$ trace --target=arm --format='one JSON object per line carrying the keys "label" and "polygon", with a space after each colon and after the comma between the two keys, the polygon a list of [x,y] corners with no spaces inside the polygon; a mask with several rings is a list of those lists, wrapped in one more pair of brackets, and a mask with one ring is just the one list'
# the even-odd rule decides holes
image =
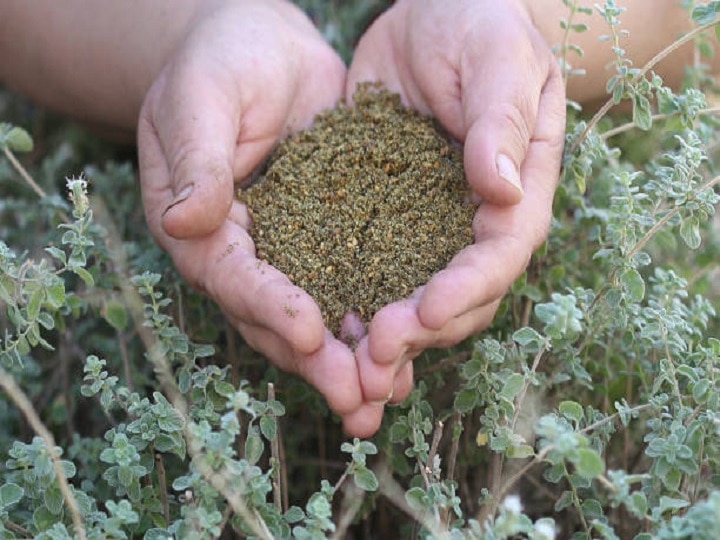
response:
{"label": "arm", "polygon": [[[198,0],[177,0],[173,2],[145,2],[137,0],[103,3],[73,0],[40,4],[18,0],[4,0],[0,5],[0,80],[12,88],[43,105],[82,121],[118,130],[130,138],[136,126],[141,103],[154,78],[184,35],[202,3]],[[617,4],[627,8],[621,19],[623,28],[630,32],[623,43],[635,65],[640,66],[691,26],[687,13],[677,0],[621,0]],[[609,46],[598,46],[597,38],[608,31],[607,25],[595,11],[591,17],[579,14],[576,21],[588,24],[588,32],[571,34],[571,41],[585,50],[582,58],[570,53],[568,59],[574,67],[586,69],[586,76],[571,78],[568,83],[568,96],[581,103],[604,98],[604,87],[608,74],[605,68],[613,59]],[[535,25],[550,45],[561,44],[564,33],[558,24],[569,12],[560,0],[523,0]],[[692,61],[691,47],[687,46],[664,62],[658,71],[670,84],[677,84],[682,76],[683,66]],[[713,68],[720,68],[720,58],[715,57]],[[648,21],[652,21],[652,32],[647,31]]]}
{"label": "arm", "polygon": [[[620,44],[626,51],[634,66],[640,68],[659,52],[693,27],[688,11],[681,7],[680,0],[618,0],[615,4],[626,9],[620,16],[620,28],[628,34],[620,37]],[[568,51],[567,60],[574,69],[584,69],[586,75],[568,78],[567,94],[569,98],[582,103],[592,103],[607,99],[605,85],[612,72],[606,68],[615,59],[609,42],[598,42],[599,37],[610,32],[609,26],[594,8],[591,16],[578,13],[572,22],[587,24],[588,30],[581,33],[573,32],[569,33],[569,41],[583,49],[583,57]],[[568,18],[569,10],[560,0],[523,0],[534,23],[549,45],[560,45],[564,38],[564,31],[559,24],[559,20]],[[655,70],[668,85],[677,87],[682,79],[685,67],[693,62],[693,45],[688,43],[659,64]],[[717,72],[720,67],[720,60],[716,54],[713,59],[703,59],[704,63],[710,64],[712,71]],[[584,1],[581,5],[592,6],[594,2]]]}
{"label": "arm", "polygon": [[142,101],[153,80],[182,38],[201,4],[198,0],[185,0],[150,2],[131,0],[120,2],[94,2],[83,0],[41,3],[18,0],[4,0],[0,4],[0,80],[36,102],[86,123],[108,129],[129,140],[133,138]]}

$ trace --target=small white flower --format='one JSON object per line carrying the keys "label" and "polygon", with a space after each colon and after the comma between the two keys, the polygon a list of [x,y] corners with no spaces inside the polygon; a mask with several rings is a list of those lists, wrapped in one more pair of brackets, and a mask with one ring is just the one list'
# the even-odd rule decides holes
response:
{"label": "small white flower", "polygon": [[534,533],[533,538],[537,540],[554,540],[556,537],[556,529],[554,523],[550,520],[540,520],[534,524]]}
{"label": "small white flower", "polygon": [[502,504],[503,508],[510,513],[515,514],[521,514],[523,509],[521,501],[519,496],[515,495],[508,495],[504,500]]}

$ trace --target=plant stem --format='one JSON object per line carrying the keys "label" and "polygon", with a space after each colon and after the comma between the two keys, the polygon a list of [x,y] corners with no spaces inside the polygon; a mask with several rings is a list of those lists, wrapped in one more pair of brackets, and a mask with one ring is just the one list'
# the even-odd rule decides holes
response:
{"label": "plant stem", "polygon": [[[600,136],[602,140],[606,140],[617,135],[631,130],[637,127],[634,122],[628,122],[624,124],[608,130],[604,132]],[[708,115],[720,114],[720,107],[712,107],[696,111],[697,116],[705,114]],[[674,112],[672,113],[652,115],[652,120],[653,122],[670,118],[680,113]]]}
{"label": "plant stem", "polygon": [[435,457],[437,453],[438,446],[443,434],[443,430],[444,426],[442,421],[438,420],[435,425],[435,429],[433,433],[433,436],[431,444],[428,455],[428,461],[427,465],[432,474],[434,475],[434,465]]}
{"label": "plant stem", "polygon": [[[653,225],[628,253],[627,258],[631,259],[634,255],[642,249],[647,243],[658,231],[663,226],[681,211],[682,207],[675,207],[656,222]],[[712,189],[716,184],[720,183],[720,175],[709,180],[699,187],[695,193],[700,193],[708,189]]]}
{"label": "plant stem", "polygon": [[[447,478],[450,482],[454,482],[456,464],[459,447],[459,441],[460,437],[453,436],[448,457]],[[462,418],[460,412],[454,411],[452,418],[452,425],[453,429],[450,431],[454,432],[454,426],[460,424]]]}
{"label": "plant stem", "polygon": [[[282,488],[281,484],[283,463],[280,458],[279,443],[279,426],[278,424],[274,438],[270,441],[271,451],[271,458],[273,462],[274,468],[272,476],[273,500],[276,507],[281,513],[284,511],[283,507]],[[268,401],[275,401],[275,391],[273,383],[269,382],[267,386],[268,388]]]}
{"label": "plant stem", "polygon": [[155,461],[158,480],[161,503],[163,516],[168,525],[170,521],[169,504],[167,494],[167,483],[166,472],[162,456],[159,452],[155,452]]}
{"label": "plant stem", "polygon": [[[515,401],[513,416],[511,424],[511,430],[514,432],[519,415],[522,409],[522,406],[530,384],[530,378],[526,377],[522,388]],[[536,373],[543,355],[547,350],[548,342],[545,342],[535,356],[530,371],[532,373]]]}
{"label": "plant stem", "polygon": [[[637,72],[632,79],[630,84],[636,84],[651,69],[657,64],[686,43],[690,41],[696,36],[720,23],[720,21],[716,20],[695,28],[680,38],[658,53]],[[578,147],[588,134],[615,104],[611,96],[595,114],[588,123],[586,127],[570,146],[568,154],[574,154]]]}
{"label": "plant stem", "polygon": [[81,514],[76,500],[70,488],[58,455],[55,450],[56,444],[53,436],[40,419],[30,400],[24,392],[17,384],[14,378],[0,366],[0,385],[16,406],[24,415],[35,433],[42,439],[53,465],[59,488],[70,512],[74,527],[78,540],[86,540],[86,534]]}
{"label": "plant stem", "polygon": [[3,151],[6,157],[22,178],[40,198],[46,197],[46,192],[38,185],[9,148],[3,144]]}

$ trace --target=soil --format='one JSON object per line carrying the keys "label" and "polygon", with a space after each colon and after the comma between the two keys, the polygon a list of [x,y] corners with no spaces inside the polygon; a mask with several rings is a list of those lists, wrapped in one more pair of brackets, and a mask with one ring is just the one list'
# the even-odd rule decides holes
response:
{"label": "soil", "polygon": [[404,298],[448,263],[452,256],[473,240],[471,224],[476,207],[469,200],[461,149],[446,135],[435,121],[403,106],[399,97],[374,85],[364,85],[355,93],[353,107],[343,104],[318,116],[310,129],[293,134],[281,143],[271,156],[257,183],[239,191],[239,198],[248,205],[253,221],[252,234],[259,257],[282,271],[296,284],[308,292],[320,306],[327,326],[337,335],[343,314],[354,309],[365,323],[384,305]]}

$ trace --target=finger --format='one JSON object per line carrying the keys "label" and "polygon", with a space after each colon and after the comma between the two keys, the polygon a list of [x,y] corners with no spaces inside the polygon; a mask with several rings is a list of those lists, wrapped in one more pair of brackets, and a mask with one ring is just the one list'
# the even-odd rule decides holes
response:
{"label": "finger", "polygon": [[398,368],[394,361],[400,364],[403,360],[399,354],[389,361],[383,362],[375,362],[369,351],[369,339],[363,339],[355,350],[355,355],[359,373],[360,384],[365,402],[384,405],[390,398],[393,392],[395,376]]}
{"label": "finger", "polygon": [[381,424],[384,410],[384,405],[379,403],[366,403],[352,413],[347,414],[342,417],[343,429],[348,435],[361,438],[366,438],[371,436],[376,433]]}
{"label": "finger", "polygon": [[407,362],[397,373],[393,385],[393,391],[389,402],[395,404],[400,403],[406,399],[412,390],[414,382],[413,377],[413,362]]}
{"label": "finger", "polygon": [[394,60],[387,52],[392,44],[390,36],[388,14],[384,13],[377,18],[361,37],[356,46],[351,63],[348,69],[346,85],[346,101],[352,104],[352,97],[356,90],[359,83],[368,81],[373,82],[382,81],[385,87],[394,92],[399,91],[400,85]]}
{"label": "finger", "polygon": [[[529,261],[532,248],[523,239],[516,236],[496,235],[464,249],[453,258],[446,268],[435,274],[425,287],[418,308],[418,316],[423,326],[433,329],[441,329],[451,320],[476,307],[486,305],[500,298],[524,269]],[[514,207],[504,207],[510,209]]]}
{"label": "finger", "polygon": [[[391,304],[383,308],[376,314],[371,322],[368,337],[368,353],[374,363],[385,369],[387,365],[394,367],[394,373],[398,372],[399,368],[423,350],[432,347],[445,347],[453,345],[473,333],[485,328],[490,323],[499,303],[497,300],[475,308],[447,321],[445,325],[439,328],[431,328],[423,325],[419,316],[419,308],[423,295],[416,299]],[[364,394],[368,400],[366,379],[362,363],[359,367]]]}
{"label": "finger", "polygon": [[484,328],[491,322],[498,305],[498,301],[471,310],[449,321],[443,328],[433,329],[423,326],[418,316],[418,298],[411,299],[386,306],[376,314],[371,322],[368,337],[362,340],[355,352],[364,399],[374,403],[396,402],[405,398],[412,389],[412,366],[412,359],[422,351],[430,347],[444,347],[453,345],[475,332]]}
{"label": "finger", "polygon": [[479,306],[485,305],[501,298],[512,284],[524,271],[534,251],[546,237],[552,210],[552,201],[558,173],[559,160],[550,155],[548,146],[544,144],[532,144],[529,150],[527,162],[523,170],[533,180],[528,183],[525,195],[520,203],[514,206],[499,207],[485,203],[481,204],[474,219],[476,243],[460,251],[450,262],[446,268],[434,275],[425,287],[419,302],[418,313],[423,325],[429,328],[442,328],[452,319]]}
{"label": "finger", "polygon": [[241,245],[230,242],[214,260],[206,261],[211,267],[205,270],[204,278],[201,285],[208,294],[218,302],[227,314],[236,320],[265,328],[284,338],[292,349],[304,354],[310,354],[319,349],[323,342],[325,329],[319,308],[315,302],[305,291],[291,283],[287,276],[269,264],[258,260]]}
{"label": "finger", "polygon": [[149,119],[155,130],[168,166],[169,173],[167,198],[162,218],[162,225],[166,233],[175,238],[192,238],[205,235],[218,228],[228,214],[233,197],[233,178],[234,150],[239,128],[240,106],[227,95],[223,88],[232,88],[231,83],[202,65],[196,65],[194,58],[186,58],[171,65],[151,91],[147,107]]}
{"label": "finger", "polygon": [[308,355],[302,354],[292,348],[284,338],[273,331],[264,327],[251,325],[241,321],[230,320],[238,329],[245,340],[252,348],[263,353],[271,362],[281,370],[299,375],[322,394],[331,410],[341,416],[355,411],[362,405],[363,399],[360,388],[354,356],[349,349],[333,337],[329,330],[325,334],[325,339],[318,350]]}
{"label": "finger", "polygon": [[143,106],[138,122],[138,158],[141,193],[144,212],[149,229],[155,240],[161,247],[167,250],[167,236],[161,226],[161,219],[169,197],[171,197],[168,165],[158,138],[156,130],[149,116],[149,107]]}
{"label": "finger", "polygon": [[[525,41],[516,41],[490,55],[480,58],[471,54],[472,48],[460,60],[461,85],[465,124],[467,131],[465,139],[464,165],[468,180],[474,191],[484,200],[497,204],[515,204],[520,200],[527,183],[522,177],[521,172],[535,127],[541,91],[547,80],[554,61],[549,53],[538,46],[533,47]],[[521,70],[511,66],[525,66]]]}
{"label": "finger", "polygon": [[365,325],[357,312],[350,311],[344,315],[341,322],[339,336],[341,340],[352,348],[354,348],[367,333]]}
{"label": "finger", "polygon": [[226,314],[234,320],[269,329],[286,340],[291,348],[305,354],[309,354],[319,349],[323,342],[325,329],[320,311],[316,303],[305,291],[291,283],[287,276],[269,264],[255,258],[253,244],[246,230],[228,219],[214,234],[198,240],[177,240],[164,236],[163,243],[183,277],[218,303]]}

